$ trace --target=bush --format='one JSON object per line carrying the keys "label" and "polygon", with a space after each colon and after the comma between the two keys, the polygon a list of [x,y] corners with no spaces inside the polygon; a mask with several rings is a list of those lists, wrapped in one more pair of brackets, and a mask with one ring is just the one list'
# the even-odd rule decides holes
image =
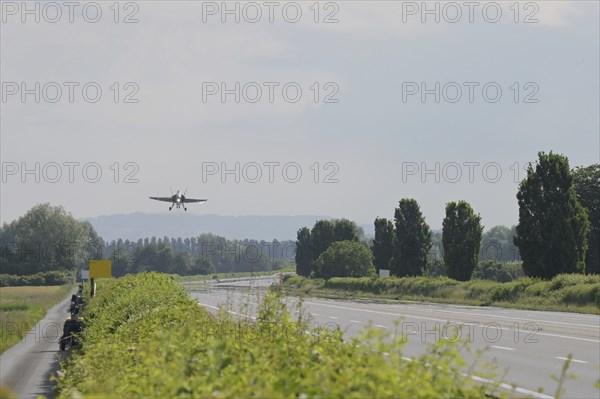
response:
{"label": "bush", "polygon": [[315,262],[318,272],[318,277],[328,278],[335,277],[355,277],[372,276],[376,274],[371,251],[362,243],[355,241],[341,241],[332,243],[327,249]]}
{"label": "bush", "polygon": [[473,280],[462,282],[445,277],[386,277],[382,278],[374,277],[334,277],[318,285],[313,280],[296,277],[290,278],[284,285],[299,288],[304,292],[323,287],[327,289],[341,291],[345,294],[350,292],[380,295],[392,295],[397,298],[434,300],[438,301],[481,304],[487,305],[512,303],[517,307],[533,309],[556,310],[572,310],[574,306],[582,311],[596,314],[600,313],[600,275],[564,274],[556,276],[552,281],[543,281],[537,278],[523,277],[504,283],[488,280]]}
{"label": "bush", "polygon": [[427,276],[434,277],[447,276],[446,271],[444,263],[445,262],[441,259],[434,259],[428,263],[427,267],[424,273]]}
{"label": "bush", "polygon": [[479,263],[474,272],[473,279],[480,279],[491,280],[499,282],[509,282],[524,276],[524,274],[520,263],[513,263],[503,262],[496,260],[487,260]]}
{"label": "bush", "polygon": [[595,284],[585,284],[565,287],[562,291],[562,300],[566,303],[581,305],[592,303],[596,303],[596,306],[600,306],[600,282]]}
{"label": "bush", "polygon": [[429,277],[387,277],[383,278],[373,277],[364,277],[360,278],[331,278],[325,282],[325,288],[345,290],[348,291],[360,291],[378,294],[400,294],[414,296],[425,296],[436,297],[442,295],[446,290],[451,291],[459,282],[446,277],[433,278]]}
{"label": "bush", "polygon": [[27,276],[8,274],[0,274],[0,287],[17,286],[32,286],[55,285],[60,285],[71,284],[75,282],[75,277],[72,271],[50,271],[46,272],[42,272]]}
{"label": "bush", "polygon": [[600,283],[600,275],[569,274],[559,274],[551,280],[550,290],[558,290],[565,287],[575,285],[587,284]]}
{"label": "bush", "polygon": [[527,278],[523,278],[518,280],[507,283],[501,284],[496,284],[492,291],[491,296],[492,301],[501,301],[514,302],[518,300],[524,293],[527,287],[527,286],[531,284],[531,279]]}

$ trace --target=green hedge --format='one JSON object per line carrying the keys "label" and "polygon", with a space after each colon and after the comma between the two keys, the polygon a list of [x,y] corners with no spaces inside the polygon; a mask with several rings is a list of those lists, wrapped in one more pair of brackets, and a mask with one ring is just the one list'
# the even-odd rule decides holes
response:
{"label": "green hedge", "polygon": [[461,282],[445,277],[410,277],[398,278],[392,277],[376,278],[333,278],[319,283],[297,276],[286,280],[285,284],[297,288],[301,287],[306,292],[310,292],[314,289],[325,289],[348,293],[358,292],[412,299],[431,299],[451,302],[489,304],[513,303],[523,307],[561,310],[582,308],[593,313],[600,313],[600,275],[562,274],[548,281],[526,277],[503,283],[487,280],[475,280]]}
{"label": "green hedge", "polygon": [[47,286],[71,284],[75,283],[75,276],[73,272],[69,271],[48,271],[26,276],[9,274],[0,274],[0,287],[17,286]]}
{"label": "green hedge", "polygon": [[160,398],[195,398],[199,397],[242,398],[256,397],[289,398],[340,397],[348,398],[383,397],[429,398],[434,397],[457,398],[461,397],[484,398],[489,387],[479,386],[458,370],[466,366],[459,354],[460,345],[442,341],[415,361],[404,360],[401,355],[402,338],[384,339],[380,330],[367,330],[364,336],[344,342],[340,331],[314,326],[302,317],[294,320],[276,291],[263,297],[255,321],[233,315],[224,309],[214,317],[188,296],[181,286],[168,276],[150,273],[99,282],[97,296],[91,299],[84,312],[85,325],[82,337],[82,346],[64,361],[58,383],[59,397]]}

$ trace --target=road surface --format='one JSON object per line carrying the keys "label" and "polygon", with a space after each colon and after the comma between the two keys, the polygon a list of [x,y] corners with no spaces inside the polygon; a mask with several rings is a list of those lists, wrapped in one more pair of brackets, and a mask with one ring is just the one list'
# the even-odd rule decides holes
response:
{"label": "road surface", "polygon": [[63,324],[68,315],[71,295],[76,291],[74,290],[61,302],[48,310],[46,316],[29,331],[22,341],[6,351],[0,357],[0,385],[7,386],[21,399],[33,399],[41,395],[50,398],[54,396],[52,390],[53,384],[50,380],[51,375],[59,368],[59,348],[58,341],[62,333]]}
{"label": "road surface", "polygon": [[[416,356],[424,352],[425,345],[445,337],[454,339],[458,336],[470,342],[472,348],[487,350],[481,360],[498,365],[496,373],[500,375],[507,371],[502,381],[519,387],[513,394],[543,398],[553,397],[558,385],[550,376],[559,376],[566,358],[572,354],[572,362],[568,372],[578,376],[578,380],[566,380],[563,385],[565,398],[599,398],[600,392],[594,386],[600,375],[600,316],[561,312],[551,312],[440,304],[360,301],[309,298],[303,300],[304,309],[313,316],[315,325],[339,325],[347,337],[357,336],[366,325],[391,332],[398,331],[409,335],[408,343],[403,347],[403,355],[409,357]],[[232,304],[232,313],[241,313],[245,317],[253,317],[261,290],[275,280],[262,277],[258,280],[233,281],[221,280],[219,284],[191,287],[190,295],[213,312],[219,305],[228,301]],[[298,299],[291,297],[287,299],[291,310]],[[466,360],[472,360],[472,355],[465,353]],[[543,394],[538,393],[541,387]]]}

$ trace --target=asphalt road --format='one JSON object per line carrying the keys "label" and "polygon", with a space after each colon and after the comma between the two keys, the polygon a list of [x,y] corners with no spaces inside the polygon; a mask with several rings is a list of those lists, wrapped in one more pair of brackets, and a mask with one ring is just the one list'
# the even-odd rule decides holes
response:
{"label": "asphalt road", "polygon": [[[600,391],[593,386],[600,377],[600,316],[571,313],[518,310],[502,308],[436,304],[357,301],[310,298],[303,301],[304,310],[312,315],[315,325],[338,325],[348,337],[356,336],[368,325],[390,332],[403,332],[410,336],[402,352],[403,356],[412,357],[424,352],[426,344],[444,338],[455,339],[459,337],[470,342],[473,349],[486,349],[481,361],[497,365],[496,371],[507,390],[514,384],[517,388],[512,395],[545,398],[554,397],[558,384],[550,376],[559,376],[566,359],[571,354],[572,362],[567,372],[577,375],[577,380],[567,379],[563,384],[563,398],[600,398]],[[252,319],[263,288],[275,280],[262,277],[258,280],[232,281],[222,280],[217,284],[194,288],[189,294],[209,310],[215,311],[220,304],[230,302],[230,312]],[[290,297],[286,299],[292,310],[299,299]],[[465,359],[474,362],[474,354],[464,353]]]}
{"label": "asphalt road", "polygon": [[[70,300],[73,291],[60,303],[49,309],[45,317],[30,330],[21,342],[4,352],[0,357],[0,385],[7,386],[21,399],[37,398],[39,394],[49,398],[54,396],[52,390],[53,384],[50,380],[51,375],[58,370],[60,353],[58,341],[62,333],[63,324],[68,315]],[[3,328],[11,328],[19,326],[3,326]]]}

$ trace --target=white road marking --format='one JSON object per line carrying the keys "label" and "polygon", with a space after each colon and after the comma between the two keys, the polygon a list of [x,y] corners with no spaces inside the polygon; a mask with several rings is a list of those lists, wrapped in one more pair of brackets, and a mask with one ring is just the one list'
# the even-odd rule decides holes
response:
{"label": "white road marking", "polygon": [[[256,317],[248,315],[246,315],[232,311],[228,311],[228,313],[244,317],[249,318],[256,320]],[[212,308],[217,310],[220,309],[216,306],[211,305],[198,302],[200,305]]]}
{"label": "white road marking", "polygon": [[[511,392],[516,392],[540,399],[554,399],[554,397],[549,395],[514,386],[506,383],[500,383],[500,384],[496,381],[489,379],[464,373],[461,373],[462,375],[467,376],[477,382],[480,382],[494,386],[496,385],[501,388],[507,390]],[[419,361],[415,359],[402,356],[401,358],[406,361],[412,362],[413,361]]]}
{"label": "white road marking", "polygon": [[233,311],[228,311],[228,313],[244,317],[254,319],[252,320],[256,320],[256,317],[235,312]]}
{"label": "white road marking", "polygon": [[[505,383],[499,383],[499,387],[512,392],[516,392],[534,397],[540,399],[554,399],[554,397],[552,396],[537,392],[522,388],[517,387],[513,387],[512,385]],[[488,384],[493,384],[491,385],[497,384],[497,382],[489,379],[477,376],[470,375],[469,377],[478,382],[482,382]]]}
{"label": "white road marking", "polygon": [[353,323],[363,324],[359,321],[355,320],[349,320]]}
{"label": "white road marking", "polygon": [[[586,361],[574,359],[572,357],[571,361],[576,363],[587,364],[589,363]],[[557,357],[555,358],[561,360],[565,361],[569,359],[568,358],[562,357]]]}
{"label": "white road marking", "polygon": [[492,345],[491,347],[499,349],[507,350],[512,351],[516,350],[517,349],[513,348],[501,346]]}
{"label": "white road marking", "polygon": [[[421,319],[445,322],[449,321],[446,320],[409,315],[363,309],[346,307],[312,302],[304,302],[310,304],[348,310],[359,311],[370,313]],[[505,383],[500,383],[498,387],[512,392],[516,392],[539,399],[554,399],[554,397],[552,396],[522,388],[513,386]],[[573,337],[554,334],[540,333],[538,332],[537,334],[557,337],[594,342],[600,342],[597,340]],[[470,375],[469,377],[475,381],[490,384],[497,384],[497,382],[486,378]],[[573,362],[584,363],[589,363],[581,360],[572,359]],[[218,307],[211,305],[200,303],[202,305],[217,309]],[[413,362],[413,359],[405,357],[401,357],[405,360]],[[558,359],[563,360],[567,360],[567,358],[561,357],[555,357]],[[377,327],[388,328],[388,327],[380,325],[376,325]],[[508,328],[500,328],[504,330],[511,330]],[[499,347],[501,348],[510,350],[511,348]],[[314,315],[320,315],[316,313],[311,313]],[[359,322],[355,320],[350,320],[353,322]]]}
{"label": "white road marking", "polygon": [[[412,318],[428,320],[441,322],[446,323],[448,320],[418,316],[407,314],[403,314],[388,312],[379,311],[367,309],[355,308],[333,305],[326,304],[314,302],[306,302],[304,303],[319,306],[330,307],[340,309],[365,312],[369,313],[393,316],[408,318]],[[598,343],[600,343],[600,340],[594,339],[575,337],[558,334],[554,334],[544,333],[538,331],[534,333],[537,335],[549,336],[568,339]],[[504,327],[498,327],[502,330],[515,332],[515,330],[510,328]],[[520,333],[532,333],[525,331],[520,331]],[[479,324],[480,327],[485,327],[485,325]],[[473,323],[472,321],[467,323]]]}
{"label": "white road marking", "polygon": [[329,316],[330,320],[331,319],[337,320],[338,318],[339,317]]}
{"label": "white road marking", "polygon": [[377,324],[374,326],[381,328],[388,329],[389,327],[383,325]]}
{"label": "white road marking", "polygon": [[446,310],[432,308],[434,309],[423,309],[429,311],[436,311],[438,312],[455,314],[469,316],[477,316],[493,318],[499,318],[511,320],[522,320],[527,321],[533,323],[547,323],[565,325],[572,326],[589,327],[596,328],[600,329],[600,325],[578,324],[579,323],[562,322],[549,320],[531,319],[519,317],[505,316],[489,314],[471,313]]}

